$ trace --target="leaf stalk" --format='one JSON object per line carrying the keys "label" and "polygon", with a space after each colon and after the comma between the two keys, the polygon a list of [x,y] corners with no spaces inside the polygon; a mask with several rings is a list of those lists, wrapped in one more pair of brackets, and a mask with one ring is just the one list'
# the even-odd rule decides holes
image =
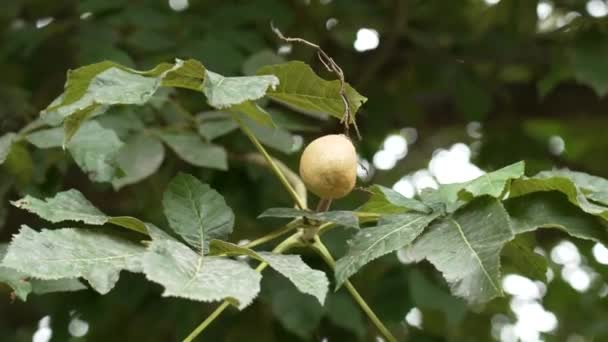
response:
{"label": "leaf stalk", "polygon": [[232,112],[231,113],[232,116],[246,136],[249,138],[256,148],[264,157],[274,173],[291,196],[296,204],[300,209],[307,209],[307,205],[301,198],[289,182],[284,174],[275,162],[274,160],[262,145],[257,138],[253,133],[241,120],[236,113]]}
{"label": "leaf stalk", "polygon": [[[230,306],[230,302],[228,300],[224,300],[221,305],[217,308],[202,322],[182,341],[185,342],[192,342],[199,335],[216,319]],[[274,253],[280,254],[284,252],[293,247],[301,244],[301,234],[302,233],[298,232],[293,234],[287,238],[274,248],[272,251]],[[257,272],[261,273],[268,265],[267,263],[263,262],[256,268]]]}

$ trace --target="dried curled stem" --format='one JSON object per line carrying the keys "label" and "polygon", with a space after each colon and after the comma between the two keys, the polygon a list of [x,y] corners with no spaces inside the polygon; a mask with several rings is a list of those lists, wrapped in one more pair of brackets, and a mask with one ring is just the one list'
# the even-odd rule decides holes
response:
{"label": "dried curled stem", "polygon": [[276,28],[271,21],[271,28],[278,38],[286,42],[294,42],[304,44],[317,50],[317,56],[321,62],[329,72],[334,73],[338,76],[340,83],[340,96],[344,105],[344,115],[340,121],[344,126],[345,134],[349,137],[349,125],[352,123],[358,138],[362,139],[357,125],[354,118],[348,98],[346,94],[346,83],[343,71],[339,65],[318,45],[301,38],[287,37],[277,28]]}

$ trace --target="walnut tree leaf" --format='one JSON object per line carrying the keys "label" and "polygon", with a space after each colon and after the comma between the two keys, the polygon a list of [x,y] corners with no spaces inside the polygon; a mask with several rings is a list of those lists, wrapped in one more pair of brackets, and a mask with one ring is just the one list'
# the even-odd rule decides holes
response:
{"label": "walnut tree leaf", "polygon": [[407,213],[386,217],[383,223],[377,226],[363,229],[356,234],[349,242],[349,248],[347,254],[337,261],[335,274],[336,280],[336,288],[338,288],[352,275],[369,262],[389,253],[395,251],[408,245],[414,241],[432,221],[436,219],[438,214]]}
{"label": "walnut tree leaf", "polygon": [[170,183],[163,197],[163,205],[165,214],[172,229],[184,239],[188,244],[201,251],[206,251],[210,240],[214,238],[223,238],[231,233],[234,223],[234,215],[231,209],[226,204],[222,196],[214,190],[191,175],[185,174],[179,174]]}
{"label": "walnut tree leaf", "polygon": [[430,225],[425,234],[415,241],[409,251],[415,260],[427,259],[441,272],[450,285],[454,295],[465,298],[469,303],[483,303],[503,294],[500,282],[501,278],[500,267],[500,253],[504,245],[514,237],[508,214],[500,202],[493,198],[485,196],[474,200],[454,213]]}
{"label": "walnut tree leaf", "polygon": [[163,296],[178,297],[207,302],[228,299],[236,303],[241,310],[250,304],[260,291],[260,285],[261,275],[245,263],[224,257],[204,256],[195,252],[185,245],[172,239],[155,239],[143,259],[143,266],[146,277],[150,280],[160,284],[164,287]]}
{"label": "walnut tree leaf", "polygon": [[38,232],[24,225],[18,234],[14,236],[3,262],[5,266],[12,268],[29,276],[45,280],[53,280],[82,277],[88,280],[92,287],[101,294],[109,292],[118,280],[120,271],[125,270],[137,273],[142,271],[141,259],[145,250],[144,246],[125,239],[95,230],[67,228],[52,230],[43,230]]}

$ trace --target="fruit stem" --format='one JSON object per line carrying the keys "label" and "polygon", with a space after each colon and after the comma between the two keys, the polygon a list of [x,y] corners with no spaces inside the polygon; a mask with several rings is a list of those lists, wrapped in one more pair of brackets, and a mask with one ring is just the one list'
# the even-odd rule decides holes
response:
{"label": "fruit stem", "polygon": [[[305,227],[303,230],[302,239],[305,241],[313,241],[315,236],[319,234],[321,227],[317,225],[313,225],[315,226]],[[328,211],[331,205],[332,201],[331,199],[325,199],[321,198],[317,206],[316,212],[324,212]]]}
{"label": "fruit stem", "polygon": [[[185,342],[191,342],[207,328],[212,322],[220,316],[222,312],[226,310],[229,306],[231,302],[224,300],[221,305],[217,308],[202,322],[182,341]],[[280,254],[297,245],[301,244],[301,234],[302,233],[298,232],[293,234],[284,240],[271,251],[274,253]],[[261,273],[268,265],[267,263],[263,262],[258,265],[255,271]]]}
{"label": "fruit stem", "polygon": [[277,165],[274,160],[266,150],[255,136],[251,130],[242,122],[237,113],[231,112],[232,117],[237,123],[246,136],[249,138],[259,152],[263,155],[267,162],[270,166],[272,170],[285,188],[289,193],[293,199],[296,205],[301,209],[307,209],[307,205],[300,197],[289,182],[282,171]]}
{"label": "fruit stem", "polygon": [[332,199],[323,199],[323,198],[319,200],[316,211],[319,212],[324,212],[328,211],[331,205],[332,201]]}
{"label": "fruit stem", "polygon": [[[381,321],[374,312],[368,305],[355,288],[347,279],[344,284],[350,294],[384,337],[388,342],[397,342],[397,340]],[[335,261],[327,248],[322,242],[318,236],[313,237],[315,241],[312,247],[320,255],[331,269],[335,271]]]}

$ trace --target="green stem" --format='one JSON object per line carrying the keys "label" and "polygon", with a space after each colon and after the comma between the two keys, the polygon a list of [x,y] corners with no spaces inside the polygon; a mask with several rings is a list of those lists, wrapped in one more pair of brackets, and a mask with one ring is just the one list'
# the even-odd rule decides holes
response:
{"label": "green stem", "polygon": [[252,248],[260,245],[275,239],[287,233],[296,228],[302,223],[302,219],[296,219],[291,222],[285,226],[270,233],[252,241],[244,245],[243,247],[248,248]]}
{"label": "green stem", "polygon": [[[344,284],[347,289],[353,298],[388,342],[397,342],[397,340],[381,321],[361,296],[352,284],[347,280]],[[315,241],[312,246],[320,255],[332,270],[335,270],[335,261],[326,247],[322,242],[318,236],[315,236]]]}
{"label": "green stem", "polygon": [[[381,215],[374,213],[354,212],[357,216],[359,220],[359,223],[364,223],[377,221]],[[317,235],[321,236],[322,235],[328,231],[334,228],[339,225],[332,222],[328,222],[323,224],[318,228]]]}
{"label": "green stem", "polygon": [[276,164],[273,159],[270,155],[251,131],[240,119],[237,114],[231,113],[233,118],[238,124],[247,137],[252,141],[258,151],[263,155],[267,162],[270,166],[272,170],[279,179],[282,184],[289,193],[298,207],[302,209],[307,209],[307,206],[294,189],[278,166]]}
{"label": "green stem", "polygon": [[[222,312],[229,307],[230,303],[226,300],[224,300],[221,305],[217,308],[184,339],[183,342],[191,342],[201,333],[216,319],[220,316]],[[274,253],[280,254],[295,246],[300,244],[301,233],[297,232],[287,238],[274,248],[272,251]],[[256,271],[261,273],[268,265],[267,263],[263,262],[256,268]]]}
{"label": "green stem", "polygon": [[194,340],[202,331],[218,317],[230,304],[228,301],[224,301],[220,306],[213,311],[196,329],[191,332],[189,336],[184,339],[183,342],[190,342]]}

